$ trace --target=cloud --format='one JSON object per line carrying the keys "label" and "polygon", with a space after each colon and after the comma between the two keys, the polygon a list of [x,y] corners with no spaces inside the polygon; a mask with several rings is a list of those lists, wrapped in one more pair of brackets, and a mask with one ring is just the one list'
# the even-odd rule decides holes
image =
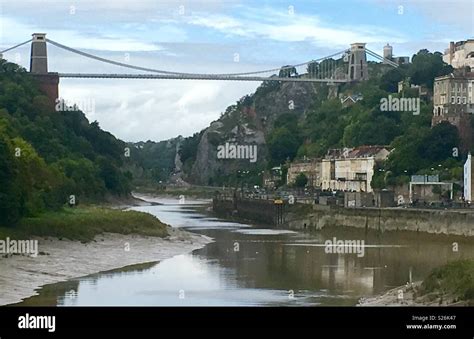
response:
{"label": "cloud", "polygon": [[381,27],[364,25],[347,27],[343,25],[331,26],[325,23],[316,16],[312,15],[298,14],[291,15],[287,13],[267,8],[262,10],[247,8],[243,13],[259,13],[259,15],[244,16],[239,18],[223,14],[194,13],[190,16],[182,18],[187,24],[210,28],[230,36],[237,36],[269,39],[282,42],[297,42],[306,41],[319,46],[346,46],[356,41],[361,41],[369,43],[389,40],[395,42],[400,43],[408,40],[401,33]]}
{"label": "cloud", "polygon": [[[284,5],[267,2],[267,6],[257,8],[249,3],[187,0],[182,2],[135,0],[79,0],[72,2],[60,2],[56,0],[2,1],[3,14],[0,24],[0,45],[7,47],[28,39],[33,32],[45,31],[49,38],[69,46],[118,61],[124,61],[124,53],[130,53],[130,64],[175,71],[205,73],[229,73],[272,68],[306,61],[347,48],[349,44],[358,41],[370,43],[370,49],[381,52],[382,45],[390,41],[397,55],[411,54],[424,47],[445,47],[453,34],[450,24],[465,28],[462,34],[472,34],[472,8],[467,1],[403,1],[407,15],[400,18],[400,25],[392,21],[380,25],[382,20],[390,17],[400,0],[360,0],[356,2],[343,1],[345,13],[332,12],[331,6],[321,3],[321,9],[295,1],[296,11],[292,16]],[[125,140],[162,140],[181,134],[187,136],[204,128],[231,104],[243,95],[253,92],[260,83],[254,82],[216,82],[165,80],[133,80],[61,79],[60,94],[67,99],[95,100],[95,112],[87,113],[89,120],[98,120],[102,127]],[[61,72],[117,73],[129,71],[71,54],[50,46],[48,50],[50,70]],[[386,11],[377,7],[381,18],[373,18],[365,11],[375,3],[391,7]],[[22,59],[18,62],[27,68],[29,61],[29,45],[20,49]],[[235,52],[239,54],[240,62],[233,62]],[[15,51],[6,53],[6,57],[13,59]],[[70,14],[71,3],[75,6],[75,15]],[[184,6],[184,13],[179,13],[181,2]]]}
{"label": "cloud", "polygon": [[31,37],[31,34],[37,32],[47,32],[47,37],[58,42],[75,48],[99,50],[110,51],[155,51],[164,49],[160,45],[149,43],[119,35],[99,35],[93,36],[73,30],[53,29],[45,29],[40,26],[30,24],[26,24],[12,18],[6,17],[2,17],[2,21],[0,30],[4,32],[8,32],[8,34],[0,34],[0,43],[6,47],[10,44],[12,45],[21,41],[24,41]]}
{"label": "cloud", "polygon": [[101,126],[125,141],[156,140],[164,140],[180,135],[188,136],[208,126],[210,122],[218,118],[221,112],[229,105],[233,103],[244,94],[254,91],[258,83],[228,82],[182,81],[165,80],[161,81],[147,80],[145,84],[140,80],[104,80],[100,82],[83,80],[61,79],[60,97],[74,99],[80,102],[95,102],[95,112],[85,112],[90,121],[98,120]]}
{"label": "cloud", "polygon": [[446,26],[443,33],[452,33],[453,30],[458,30],[464,34],[468,34],[462,38],[473,37],[474,31],[474,2],[471,0],[451,0],[447,1],[443,0],[412,0],[408,1],[392,0],[365,0],[366,2],[385,7],[389,6],[394,7],[403,6],[403,11],[408,14],[416,12],[426,17],[430,23],[434,26],[441,24]]}

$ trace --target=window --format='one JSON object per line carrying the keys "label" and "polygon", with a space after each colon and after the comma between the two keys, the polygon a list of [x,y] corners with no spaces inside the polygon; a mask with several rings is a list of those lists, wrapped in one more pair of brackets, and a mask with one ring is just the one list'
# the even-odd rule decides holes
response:
{"label": "window", "polygon": [[453,95],[451,98],[451,104],[455,104],[455,98]]}
{"label": "window", "polygon": [[457,104],[461,104],[461,97],[457,97]]}
{"label": "window", "polygon": [[467,104],[467,98],[465,97],[463,97],[463,104]]}

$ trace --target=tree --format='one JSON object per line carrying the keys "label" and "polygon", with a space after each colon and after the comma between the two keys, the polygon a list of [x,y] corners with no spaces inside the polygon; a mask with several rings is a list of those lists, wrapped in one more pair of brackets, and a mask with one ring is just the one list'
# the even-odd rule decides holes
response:
{"label": "tree", "polygon": [[459,147],[460,140],[458,131],[456,127],[445,121],[433,127],[427,135],[423,138],[421,140],[417,150],[419,155],[426,159],[432,164],[441,162],[448,158],[452,157],[453,147]]}
{"label": "tree", "polygon": [[308,62],[307,68],[307,72],[309,76],[314,78],[318,76],[319,74],[319,64],[317,61],[313,61],[309,63]]}
{"label": "tree", "polygon": [[440,76],[448,74],[453,72],[453,68],[442,61],[442,54],[438,52],[431,53],[426,49],[421,49],[417,54],[413,55],[411,64],[408,73],[412,83],[416,85],[424,85],[429,88],[432,88],[434,83],[434,78]]}
{"label": "tree", "polygon": [[301,188],[305,187],[308,182],[308,180],[307,176],[303,173],[299,173],[295,179],[295,186]]}
{"label": "tree", "polygon": [[14,156],[14,154],[10,144],[4,136],[0,135],[0,226],[10,226],[15,224],[20,218],[22,216],[24,201],[19,183],[18,170]]}
{"label": "tree", "polygon": [[296,68],[292,66],[288,65],[282,67],[279,72],[279,77],[282,78],[289,77],[298,76],[298,74]]}
{"label": "tree", "polygon": [[270,163],[273,165],[278,165],[284,163],[288,159],[292,160],[296,154],[299,146],[298,140],[294,134],[289,131],[286,127],[281,127],[273,130],[270,135],[267,142],[271,158]]}
{"label": "tree", "polygon": [[405,77],[404,73],[400,67],[396,68],[394,68],[383,74],[380,81],[380,87],[381,89],[390,93],[397,93],[398,91],[398,83],[404,79]]}

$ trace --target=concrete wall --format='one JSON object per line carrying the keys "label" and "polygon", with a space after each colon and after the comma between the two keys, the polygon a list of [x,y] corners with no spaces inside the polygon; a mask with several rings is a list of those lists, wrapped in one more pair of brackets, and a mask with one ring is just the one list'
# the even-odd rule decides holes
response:
{"label": "concrete wall", "polygon": [[451,211],[398,209],[358,208],[347,209],[335,207],[330,208],[314,205],[313,211],[307,215],[299,215],[289,213],[286,217],[287,226],[291,229],[299,229],[318,230],[327,227],[338,227],[342,226],[347,227],[366,228],[381,231],[395,231],[399,230],[424,232],[436,234],[446,234],[470,236],[474,236],[474,212],[469,212]]}
{"label": "concrete wall", "polygon": [[213,211],[218,215],[228,217],[235,217],[240,219],[251,220],[260,223],[271,225],[275,225],[276,221],[276,207],[272,200],[264,200],[236,199],[235,201],[229,200],[223,200],[213,199]]}
{"label": "concrete wall", "polygon": [[[388,208],[384,209],[374,208],[345,208],[336,206],[295,204],[295,205],[284,205],[284,224],[280,227],[298,230],[314,231],[331,227],[349,227],[373,229],[381,232],[390,231],[408,231],[423,232],[435,234],[444,234],[474,236],[474,211],[423,210],[419,209]],[[273,201],[265,200],[218,200],[214,199],[213,203],[214,211],[217,215],[228,217],[235,217],[275,226],[276,210]]]}

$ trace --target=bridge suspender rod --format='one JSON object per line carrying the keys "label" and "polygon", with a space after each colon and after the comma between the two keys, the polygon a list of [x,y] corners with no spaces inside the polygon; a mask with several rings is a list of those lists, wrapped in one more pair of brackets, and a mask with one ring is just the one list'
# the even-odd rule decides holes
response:
{"label": "bridge suspender rod", "polygon": [[33,39],[28,39],[30,40],[21,43],[14,46],[1,51],[0,50],[0,54],[2,54],[9,51],[26,44],[31,42],[32,40]]}
{"label": "bridge suspender rod", "polygon": [[111,60],[100,57],[84,52],[74,49],[56,42],[49,39],[46,39],[47,42],[52,44],[55,46],[77,54],[103,62],[115,65],[117,66],[129,68],[137,70],[158,73],[171,75],[188,76],[238,76],[251,75],[274,72],[278,72],[283,69],[288,69],[290,68],[303,66],[315,61],[319,61],[339,55],[345,52],[346,50],[315,60],[313,60],[303,63],[286,67],[277,68],[258,71],[239,73],[208,74],[174,72],[162,70],[148,68],[137,66],[132,65]]}

